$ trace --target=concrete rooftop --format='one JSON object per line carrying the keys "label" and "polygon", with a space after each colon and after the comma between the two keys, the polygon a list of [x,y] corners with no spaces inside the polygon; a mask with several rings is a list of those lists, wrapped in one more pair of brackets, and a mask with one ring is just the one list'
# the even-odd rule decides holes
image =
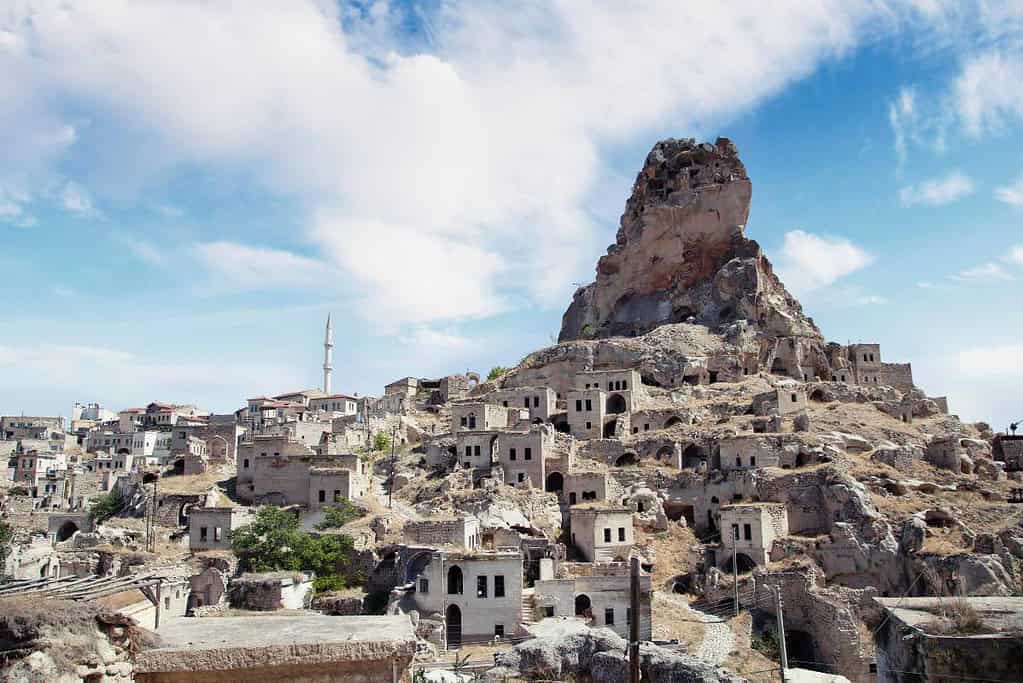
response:
{"label": "concrete rooftop", "polygon": [[909,626],[918,627],[929,622],[933,622],[942,612],[942,608],[952,600],[965,600],[977,613],[984,625],[996,633],[1023,630],[1023,597],[976,597],[954,598],[916,597],[914,598],[875,598],[876,602],[889,611],[898,619]]}
{"label": "concrete rooftop", "polygon": [[263,616],[180,618],[167,620],[158,631],[161,642],[159,647],[138,653],[136,669],[141,672],[198,671],[229,670],[300,663],[309,664],[384,658],[394,656],[413,656],[417,642],[408,616],[304,616]]}

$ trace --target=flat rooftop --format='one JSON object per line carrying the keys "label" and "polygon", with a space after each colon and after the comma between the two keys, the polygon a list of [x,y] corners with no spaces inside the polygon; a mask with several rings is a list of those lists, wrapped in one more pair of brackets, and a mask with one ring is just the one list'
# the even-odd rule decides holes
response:
{"label": "flat rooftop", "polygon": [[875,598],[876,602],[905,624],[916,627],[935,621],[941,614],[943,609],[953,600],[965,600],[977,613],[984,625],[994,633],[989,635],[1006,632],[1023,630],[1023,597],[976,597],[954,598],[917,597],[915,598]]}
{"label": "flat rooftop", "polygon": [[414,656],[416,640],[409,616],[336,616],[310,615],[180,618],[167,620],[158,631],[161,642],[159,647],[137,653],[136,672],[221,671],[251,668],[366,660],[397,656]]}

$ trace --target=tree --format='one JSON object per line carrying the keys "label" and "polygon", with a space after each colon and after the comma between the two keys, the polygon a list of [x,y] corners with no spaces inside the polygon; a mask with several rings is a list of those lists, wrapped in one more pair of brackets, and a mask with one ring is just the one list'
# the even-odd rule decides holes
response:
{"label": "tree", "polygon": [[323,508],[324,516],[323,520],[315,525],[316,530],[324,530],[328,529],[339,528],[350,522],[360,518],[364,514],[362,510],[347,500],[341,500],[333,505],[329,506]]}
{"label": "tree", "polygon": [[93,499],[89,511],[89,515],[96,524],[102,523],[121,511],[125,503],[118,491],[114,490],[106,494],[102,494]]}
{"label": "tree", "polygon": [[391,437],[385,432],[377,432],[375,436],[374,435],[373,447],[375,451],[387,451],[391,445]]}
{"label": "tree", "polygon": [[[350,537],[343,535],[313,535],[302,531],[295,516],[274,506],[260,507],[254,521],[233,531],[230,537],[235,554],[239,557],[240,565],[243,571],[266,572],[282,570],[295,571],[313,571],[318,576],[314,586],[318,590],[334,590],[347,584],[342,569],[350,565],[354,549],[354,543]],[[365,577],[352,577],[348,577],[363,581]]]}
{"label": "tree", "polygon": [[508,368],[501,366],[494,366],[489,372],[487,377],[487,381],[495,380],[502,375],[508,372]]}

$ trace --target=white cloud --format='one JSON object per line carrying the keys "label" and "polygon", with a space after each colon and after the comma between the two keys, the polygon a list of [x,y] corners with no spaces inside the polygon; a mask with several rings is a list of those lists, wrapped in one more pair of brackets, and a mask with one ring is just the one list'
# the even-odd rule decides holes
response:
{"label": "white cloud", "polygon": [[60,199],[63,206],[66,210],[84,217],[97,217],[98,213],[93,204],[91,197],[87,191],[76,183],[67,181],[60,193]]}
{"label": "white cloud", "polygon": [[916,112],[916,91],[911,87],[903,87],[895,100],[889,104],[889,121],[894,137],[894,144],[897,160],[897,169],[900,173],[906,161],[907,155],[907,136],[912,135],[912,130],[915,126],[917,117]]}
{"label": "white cloud", "polygon": [[977,137],[988,131],[1001,131],[1009,119],[1023,117],[1023,89],[1019,88],[1023,80],[1023,55],[993,49],[966,60],[953,86],[954,103],[967,134]]}
{"label": "white cloud", "polygon": [[1023,175],[1013,183],[1008,185],[996,187],[994,191],[994,196],[998,201],[1018,207],[1023,207]]}
{"label": "white cloud", "polygon": [[[852,49],[866,35],[891,29],[915,9],[883,7],[869,0],[781,1],[770,3],[587,3],[571,1],[523,6],[493,1],[440,3],[438,10],[416,10],[428,23],[429,44],[404,53],[395,27],[406,25],[400,5],[375,2],[370,12],[314,0],[233,4],[112,1],[78,5],[26,0],[0,18],[5,43],[0,49],[0,144],[21,188],[51,179],[58,162],[87,137],[89,149],[100,149],[90,187],[140,188],[180,167],[240,170],[275,194],[298,199],[313,209],[308,233],[333,263],[343,268],[365,296],[364,311],[413,322],[493,314],[511,302],[565,302],[573,280],[588,275],[598,248],[595,223],[586,211],[603,179],[600,149],[663,131],[684,134],[717,126],[813,71],[821,62]],[[384,258],[400,249],[417,249],[420,257]],[[65,111],[87,111],[88,123],[65,116]],[[234,279],[257,279],[241,265]],[[213,32],[217,40],[193,40]]]}
{"label": "white cloud", "polygon": [[964,282],[983,283],[1011,281],[1016,278],[1009,273],[999,264],[992,262],[988,262],[983,264],[963,270],[956,274],[948,276],[954,280]]}
{"label": "white cloud", "polygon": [[1005,258],[1007,261],[1016,265],[1023,266],[1023,245],[1016,245],[1011,247],[1009,252]]}
{"label": "white cloud", "polygon": [[205,268],[212,286],[232,290],[264,290],[279,287],[335,287],[338,274],[321,261],[282,250],[251,246],[225,241],[194,244],[191,251],[195,257]]}
{"label": "white cloud", "polygon": [[1018,360],[1023,357],[1023,345],[1002,345],[996,346],[970,348],[959,352],[956,357],[959,372],[969,378],[992,378],[1023,377],[1023,365]]}
{"label": "white cloud", "polygon": [[126,238],[125,242],[132,253],[141,260],[151,265],[158,266],[163,265],[165,261],[164,255],[155,247],[149,244],[128,238]]}
{"label": "white cloud", "polygon": [[899,196],[901,203],[906,207],[922,204],[934,206],[949,204],[971,194],[974,190],[974,182],[968,176],[957,170],[951,172],[944,177],[925,180],[915,185],[907,186],[900,189]]}
{"label": "white cloud", "polygon": [[412,332],[400,337],[402,343],[417,348],[427,347],[464,352],[470,350],[473,345],[471,340],[454,332],[435,329],[420,326],[415,328]]}
{"label": "white cloud", "polygon": [[795,229],[785,234],[777,269],[782,279],[791,291],[798,295],[831,285],[837,280],[869,265],[874,260],[870,254],[845,238],[828,236],[820,236]]}
{"label": "white cloud", "polygon": [[884,297],[877,295],[863,295],[856,300],[859,305],[883,305],[888,303],[888,300]]}

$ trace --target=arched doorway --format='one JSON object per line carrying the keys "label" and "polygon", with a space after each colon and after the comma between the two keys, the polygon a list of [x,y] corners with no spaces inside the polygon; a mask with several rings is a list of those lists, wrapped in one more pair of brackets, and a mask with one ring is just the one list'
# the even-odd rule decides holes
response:
{"label": "arched doorway", "polygon": [[826,402],[826,394],[823,388],[816,388],[810,395],[810,400],[816,402]]}
{"label": "arched doorway", "polygon": [[188,516],[193,504],[187,503],[182,505],[179,509],[178,518],[178,527],[184,527],[188,525]]}
{"label": "arched doorway", "polygon": [[456,605],[448,605],[445,615],[446,619],[446,640],[448,648],[458,648],[461,644],[461,633],[462,629],[461,616],[461,609]]}
{"label": "arched doorway", "polygon": [[[738,552],[735,556],[735,566],[739,574],[744,574],[749,572],[757,567],[756,562],[746,554]],[[733,569],[733,560],[730,553],[725,550],[723,561],[724,565],[723,569],[730,574]]]}
{"label": "arched doorway", "polygon": [[560,495],[564,488],[564,476],[559,472],[554,471],[550,473],[547,477],[545,488],[546,492],[552,492]]}
{"label": "arched doorway", "polygon": [[606,405],[606,412],[610,414],[618,414],[626,412],[627,408],[627,403],[624,397],[620,394],[612,394],[607,398]]}
{"label": "arched doorway", "polygon": [[616,433],[617,420],[610,420],[604,425],[603,432],[603,438],[614,438]]}
{"label": "arched doorway", "polygon": [[801,667],[820,671],[828,671],[816,662],[814,639],[810,634],[801,630],[794,629],[785,631],[785,641],[788,658],[792,661],[797,661]]}
{"label": "arched doorway", "polygon": [[615,462],[615,467],[632,466],[637,465],[638,461],[636,454],[631,452],[627,452],[617,458]]}
{"label": "arched doorway", "polygon": [[803,452],[799,452],[796,457],[795,464],[797,468],[805,466],[808,464],[809,458],[808,454]]}
{"label": "arched doorway", "polygon": [[588,618],[592,617],[591,601],[587,594],[578,594],[575,599],[575,615]]}
{"label": "arched doorway", "polygon": [[656,453],[655,456],[658,461],[669,460],[673,456],[674,452],[673,446],[665,445],[660,448]]}
{"label": "arched doorway", "polygon": [[683,451],[683,468],[694,468],[698,467],[702,459],[702,456],[700,448],[697,444],[693,443],[687,446]]}
{"label": "arched doorway", "polygon": [[462,570],[457,566],[453,566],[448,570],[447,579],[447,593],[451,595],[459,595],[463,593],[463,577]]}
{"label": "arched doorway", "polygon": [[59,542],[63,542],[71,538],[80,528],[72,521],[68,520],[57,530],[56,539]]}
{"label": "arched doorway", "polygon": [[664,428],[666,429],[683,423],[682,419],[677,415],[669,418],[664,424]]}

